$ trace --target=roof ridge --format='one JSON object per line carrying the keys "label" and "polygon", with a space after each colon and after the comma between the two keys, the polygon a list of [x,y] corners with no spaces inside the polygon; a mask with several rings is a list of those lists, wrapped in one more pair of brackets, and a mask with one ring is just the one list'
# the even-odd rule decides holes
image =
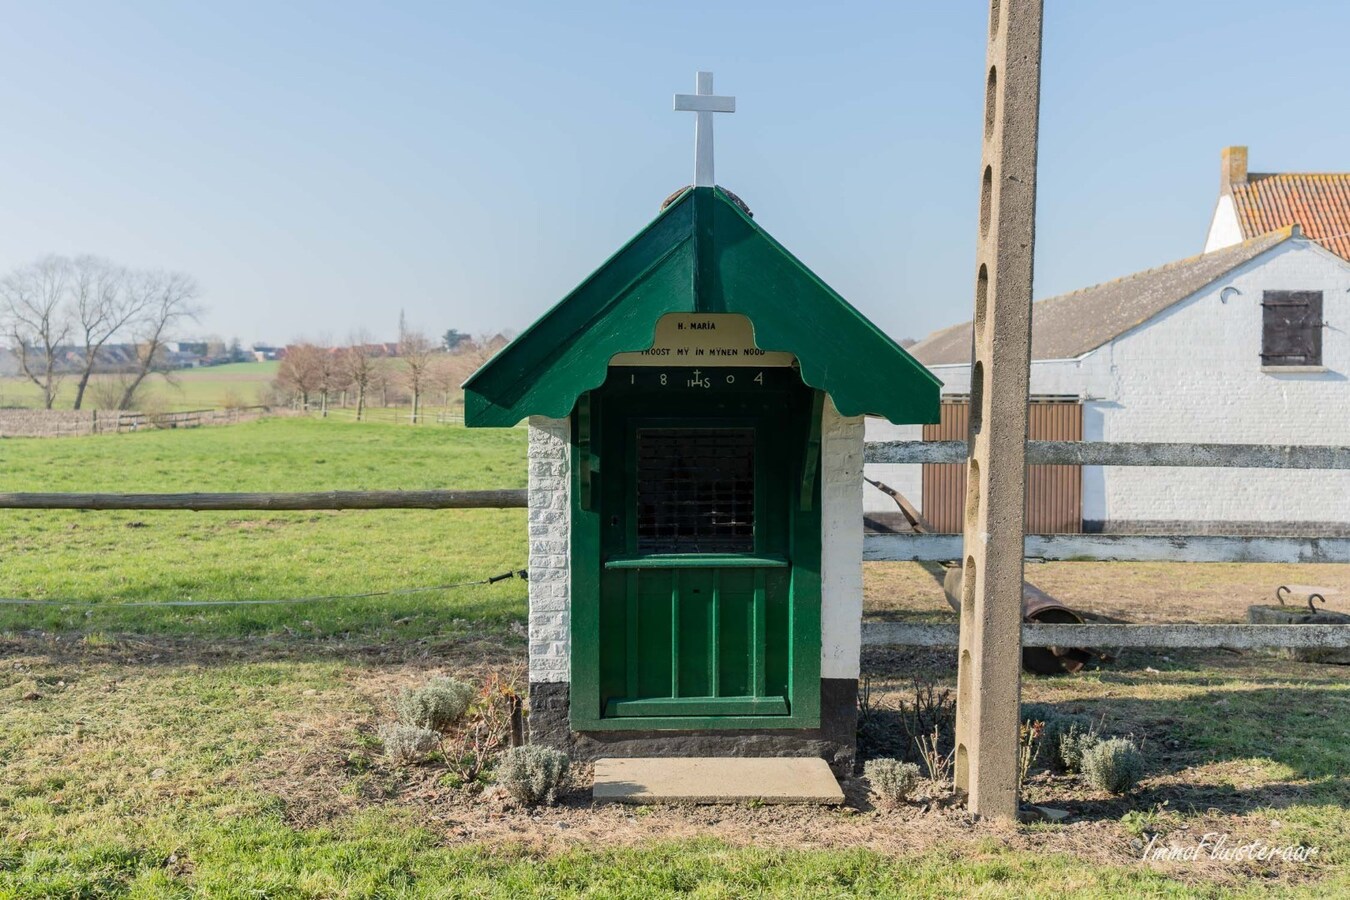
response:
{"label": "roof ridge", "polygon": [[1248,180],[1255,178],[1288,177],[1339,177],[1350,178],[1350,172],[1324,171],[1298,171],[1294,172],[1249,172],[1247,176]]}
{"label": "roof ridge", "polygon": [[1268,231],[1234,244],[1169,262],[1156,266],[1063,293],[1046,297],[1035,302],[1042,302],[1071,297],[1096,290],[1100,288],[1133,280],[1145,276],[1178,268],[1195,263],[1207,257],[1211,258],[1221,254],[1231,253],[1237,255],[1234,251],[1268,239],[1276,233],[1284,233],[1284,238],[1291,237],[1295,224]]}

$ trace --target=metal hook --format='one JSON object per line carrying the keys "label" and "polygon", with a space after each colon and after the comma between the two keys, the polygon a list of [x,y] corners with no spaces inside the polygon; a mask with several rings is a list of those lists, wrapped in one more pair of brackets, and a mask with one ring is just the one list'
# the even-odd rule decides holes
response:
{"label": "metal hook", "polygon": [[1275,595],[1281,606],[1285,605],[1284,594],[1290,593],[1290,589],[1286,586],[1282,585],[1276,588]]}
{"label": "metal hook", "polygon": [[1325,607],[1326,602],[1325,598],[1319,593],[1311,593],[1308,598],[1308,608],[1314,613],[1318,612],[1313,601],[1321,601]]}

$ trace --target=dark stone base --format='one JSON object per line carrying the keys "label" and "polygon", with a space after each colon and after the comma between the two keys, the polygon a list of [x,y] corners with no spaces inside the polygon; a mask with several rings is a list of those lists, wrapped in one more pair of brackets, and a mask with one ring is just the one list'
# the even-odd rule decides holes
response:
{"label": "dark stone base", "polygon": [[569,685],[565,683],[531,683],[529,687],[529,742],[550,746],[568,753],[574,760],[592,760],[602,757],[675,756],[705,757],[714,756],[756,757],[791,756],[824,758],[838,776],[852,775],[856,754],[857,679],[821,679],[821,726],[817,729],[763,729],[688,731],[652,730],[573,732],[569,720]]}

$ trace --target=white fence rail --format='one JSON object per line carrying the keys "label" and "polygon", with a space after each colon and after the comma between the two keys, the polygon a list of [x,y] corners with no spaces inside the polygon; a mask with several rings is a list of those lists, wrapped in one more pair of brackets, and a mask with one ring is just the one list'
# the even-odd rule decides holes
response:
{"label": "white fence rail", "polygon": [[[1060,624],[1026,623],[1023,627],[1023,645],[1028,647],[1199,648],[1256,649],[1283,648],[1332,649],[1350,648],[1350,625],[1150,624]],[[958,646],[958,626],[954,624],[927,624],[867,622],[862,625],[862,645],[867,646],[907,646],[953,648]]]}
{"label": "white fence rail", "polygon": [[[1025,556],[1047,560],[1320,563],[1350,563],[1350,538],[1198,535],[1071,534],[1025,536]],[[1027,441],[1028,465],[1207,467],[1320,470],[1350,470],[1350,447],[1229,444]],[[1146,625],[1025,623],[1022,635],[1024,647],[1278,648],[1350,649],[1350,625],[1206,625],[1184,624]],[[942,561],[962,559],[963,535],[898,533],[864,535],[865,561]],[[969,450],[965,441],[868,442],[864,450],[864,463],[919,464],[965,463]],[[864,646],[958,647],[958,625],[868,622],[861,627]]]}
{"label": "white fence rail", "polygon": [[[1235,536],[1199,536],[1100,534],[1073,534],[1069,535],[1026,535],[1025,556],[1050,561],[1125,561],[1350,563],[1350,538]],[[958,560],[962,557],[962,534],[887,533],[864,535],[864,559],[868,561],[935,561]]]}
{"label": "white fence rail", "polygon": [[[1350,469],[1350,446],[1287,446],[1242,444],[1039,441],[1027,441],[1027,464],[1111,466],[1226,467],[1300,469]],[[893,442],[869,442],[864,449],[864,463],[964,463],[967,457],[968,447],[965,441],[897,441]]]}

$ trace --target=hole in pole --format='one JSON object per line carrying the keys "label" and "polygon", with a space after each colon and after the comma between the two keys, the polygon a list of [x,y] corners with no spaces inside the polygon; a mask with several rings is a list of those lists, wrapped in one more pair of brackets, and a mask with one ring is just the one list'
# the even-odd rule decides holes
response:
{"label": "hole in pole", "polygon": [[[980,470],[978,463],[972,459],[969,463],[967,473],[966,500],[964,513],[963,530],[966,535],[972,534],[977,527],[981,501],[981,490],[979,482]],[[970,599],[973,604],[973,569],[966,568],[963,574],[963,602],[967,596],[966,585],[970,583],[971,587]]]}
{"label": "hole in pole", "polygon": [[975,308],[973,326],[973,337],[977,347],[983,345],[987,310],[987,304],[989,283],[988,270],[986,264],[981,264],[978,270],[975,297]]}
{"label": "hole in pole", "polygon": [[997,76],[996,67],[991,66],[988,75],[986,89],[985,122],[985,140],[991,138],[993,134],[996,116],[997,90]]}
{"label": "hole in pole", "polygon": [[989,31],[991,39],[996,36],[1000,24],[1001,0],[991,0],[990,7],[990,18]]}
{"label": "hole in pole", "polygon": [[[977,569],[973,556],[968,556],[965,561],[962,572],[961,611],[961,627],[966,627],[974,615],[975,607],[975,594]],[[963,657],[969,659],[969,651],[964,651]],[[978,504],[978,486],[976,492],[976,504]],[[967,511],[968,517],[971,511],[968,506]]]}
{"label": "hole in pole", "polygon": [[982,430],[983,398],[983,383],[984,375],[982,361],[976,361],[972,369],[969,409],[968,440],[972,451],[975,437]]}
{"label": "hole in pole", "polygon": [[983,175],[981,188],[980,211],[980,230],[982,238],[987,236],[991,222],[992,208],[992,189],[993,177],[992,166],[986,166]]}

